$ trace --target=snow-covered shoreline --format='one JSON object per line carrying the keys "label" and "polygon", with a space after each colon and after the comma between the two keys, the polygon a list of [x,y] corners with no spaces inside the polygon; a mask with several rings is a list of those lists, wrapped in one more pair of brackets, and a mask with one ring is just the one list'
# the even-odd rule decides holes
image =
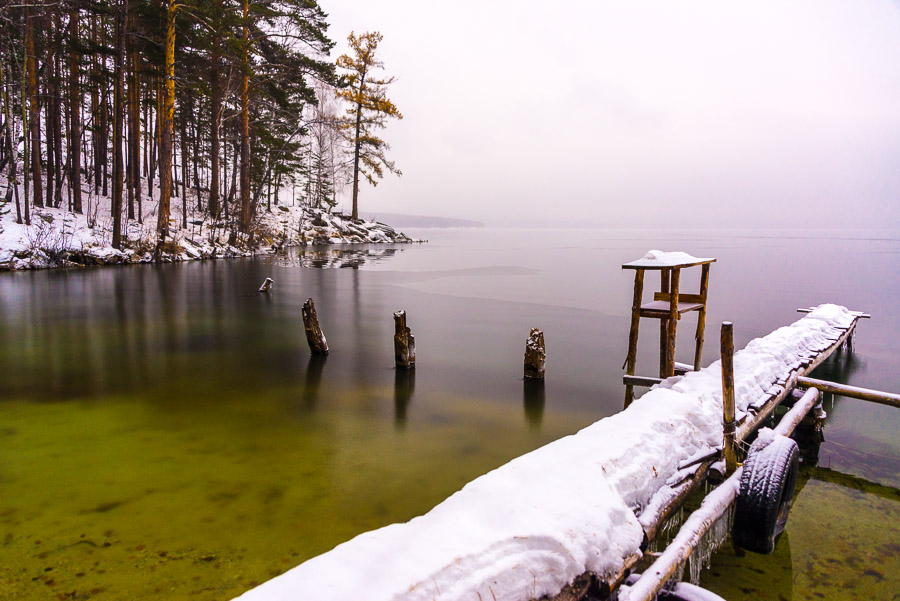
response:
{"label": "snow-covered shoreline", "polygon": [[[157,201],[150,201],[144,196],[141,221],[123,219],[125,235],[121,251],[112,247],[112,219],[109,213],[109,199],[102,196],[91,197],[86,189],[84,213],[75,213],[64,208],[30,207],[31,225],[17,224],[15,202],[0,204],[0,271],[103,265],[182,261],[249,256],[270,253],[291,246],[350,244],[407,243],[417,242],[386,224],[370,221],[353,221],[348,216],[300,206],[272,205],[271,210],[262,206],[258,207],[253,239],[235,233],[226,219],[214,221],[202,212],[193,210],[189,194],[188,215],[183,219],[181,199],[172,199],[170,235],[159,258],[155,257],[156,243]],[[0,177],[0,189],[6,189],[5,179]]]}
{"label": "snow-covered shoreline", "polygon": [[[700,371],[670,379],[650,390],[621,412],[520,457],[472,481],[423,516],[362,534],[243,594],[240,601],[267,601],[351,599],[361,595],[372,601],[461,601],[465,600],[526,601],[554,595],[587,571],[604,580],[619,572],[628,558],[640,552],[643,532],[637,516],[686,460],[711,451],[723,443],[721,365],[718,361]],[[805,317],[752,342],[734,356],[738,413],[745,413],[786,374],[833,343],[855,319],[845,307],[824,304]]]}

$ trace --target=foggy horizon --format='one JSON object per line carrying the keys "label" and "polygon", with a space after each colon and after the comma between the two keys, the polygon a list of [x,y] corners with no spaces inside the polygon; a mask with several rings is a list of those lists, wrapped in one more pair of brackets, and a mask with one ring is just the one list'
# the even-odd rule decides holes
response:
{"label": "foggy horizon", "polygon": [[[375,188],[363,184],[359,197],[361,213],[385,212],[470,219],[494,226],[733,228],[897,228],[900,214],[900,4],[887,0],[862,4],[845,1],[721,5],[713,2],[571,5],[551,11],[532,2],[460,3],[453,9],[405,0],[370,3],[323,0],[337,57],[346,50],[347,33],[377,30],[385,36],[379,50],[387,76],[398,77],[388,94],[406,118],[390,122],[383,132],[403,177],[386,176]],[[349,207],[349,194],[344,193],[340,208]]]}

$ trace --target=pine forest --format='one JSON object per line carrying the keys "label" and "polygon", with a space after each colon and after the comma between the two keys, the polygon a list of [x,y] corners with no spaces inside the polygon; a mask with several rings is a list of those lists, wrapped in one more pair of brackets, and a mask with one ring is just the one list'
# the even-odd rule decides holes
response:
{"label": "pine forest", "polygon": [[336,43],[329,37],[327,16],[315,0],[12,0],[0,8],[0,175],[6,183],[0,193],[1,211],[15,216],[15,223],[31,226],[41,209],[56,208],[84,218],[89,228],[106,222],[112,249],[141,247],[156,257],[173,252],[174,233],[192,231],[244,250],[288,237],[263,216],[284,203],[328,214],[342,192],[352,185],[355,221],[359,176],[375,185],[385,170],[399,173],[385,154],[388,145],[374,134],[389,117],[403,118],[384,93],[392,78],[374,78],[373,71],[382,66],[374,51],[382,36],[375,32],[349,37],[352,56],[330,57]]}

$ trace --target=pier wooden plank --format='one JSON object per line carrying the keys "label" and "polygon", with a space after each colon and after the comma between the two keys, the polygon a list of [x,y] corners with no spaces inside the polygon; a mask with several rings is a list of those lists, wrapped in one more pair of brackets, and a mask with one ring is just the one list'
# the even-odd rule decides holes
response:
{"label": "pier wooden plank", "polygon": [[766,400],[760,407],[756,414],[749,414],[744,417],[739,424],[736,433],[736,440],[742,441],[758,428],[762,422],[770,416],[778,405],[788,396],[797,385],[800,377],[807,375],[827,359],[847,340],[853,335],[860,316],[855,315],[851,324],[831,345],[816,355],[808,365],[798,367],[788,375],[782,391]]}

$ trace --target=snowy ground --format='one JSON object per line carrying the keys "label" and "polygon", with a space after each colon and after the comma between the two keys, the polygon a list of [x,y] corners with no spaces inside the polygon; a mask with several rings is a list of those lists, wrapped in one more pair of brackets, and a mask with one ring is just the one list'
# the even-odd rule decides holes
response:
{"label": "snowy ground", "polygon": [[[142,221],[126,220],[123,250],[112,249],[112,222],[109,197],[92,195],[92,189],[84,188],[82,215],[61,208],[32,208],[31,226],[16,223],[15,200],[0,205],[0,270],[45,268],[50,267],[151,262],[156,244],[156,228],[159,191],[154,189],[154,201],[149,201],[144,180]],[[165,262],[220,257],[247,256],[252,254],[270,252],[280,247],[310,244],[365,243],[403,243],[414,241],[384,224],[364,221],[354,222],[340,215],[293,206],[273,205],[270,212],[262,205],[258,210],[255,240],[233,235],[225,219],[215,222],[192,208],[197,203],[189,189],[187,227],[182,228],[182,201],[178,197],[171,200],[170,241],[162,258]],[[0,189],[5,194],[7,184],[4,177],[0,177]],[[20,185],[20,196],[24,197],[24,191]]]}
{"label": "snowy ground", "polygon": [[[425,515],[361,535],[240,596],[241,601],[327,600],[364,598],[370,601],[526,601],[557,593],[585,571],[605,580],[618,572],[630,556],[639,552],[643,534],[637,516],[685,461],[722,446],[721,364],[717,361],[703,370],[668,380],[649,391],[623,411],[521,457],[469,483]],[[741,415],[778,386],[778,382],[812,356],[831,345],[854,320],[846,308],[824,304],[804,318],[752,342],[734,356],[737,409]]]}

